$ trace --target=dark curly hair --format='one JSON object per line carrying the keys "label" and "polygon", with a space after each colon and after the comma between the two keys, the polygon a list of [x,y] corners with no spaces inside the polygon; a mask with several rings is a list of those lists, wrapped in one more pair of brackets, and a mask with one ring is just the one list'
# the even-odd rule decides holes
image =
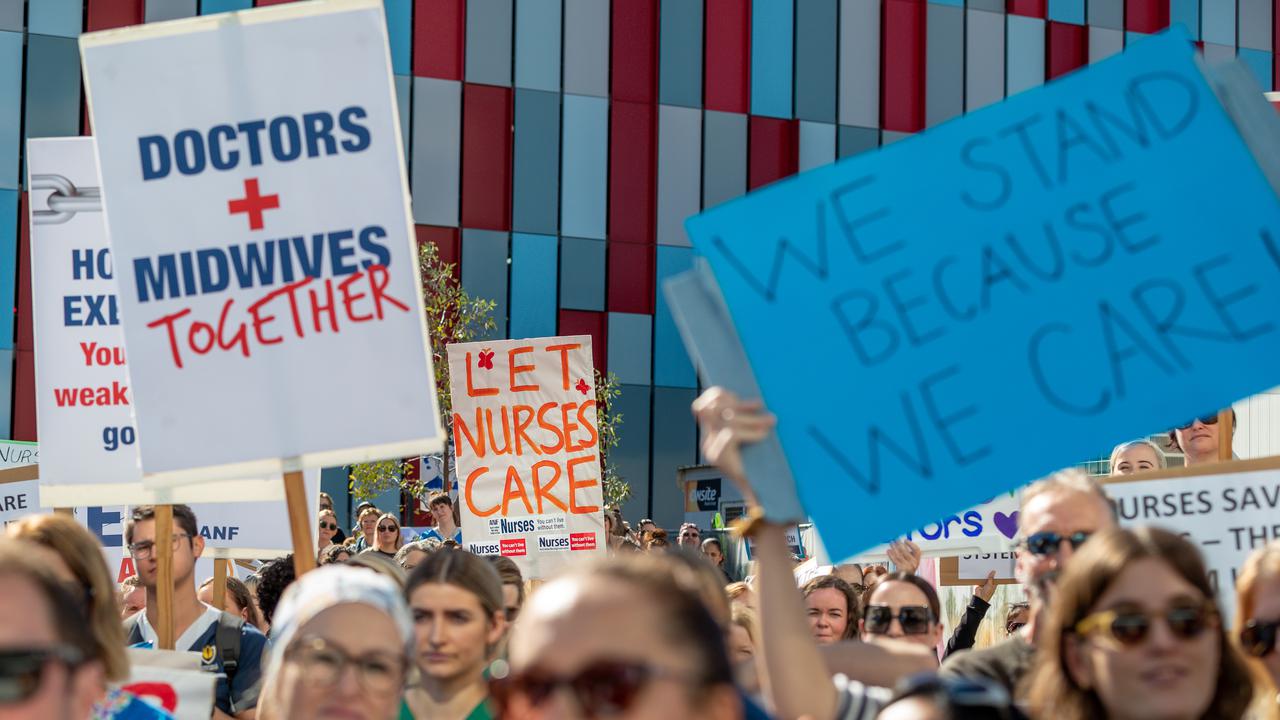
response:
{"label": "dark curly hair", "polygon": [[285,589],[296,579],[292,553],[265,563],[258,571],[259,581],[257,589],[258,604],[265,622],[270,624],[275,610]]}

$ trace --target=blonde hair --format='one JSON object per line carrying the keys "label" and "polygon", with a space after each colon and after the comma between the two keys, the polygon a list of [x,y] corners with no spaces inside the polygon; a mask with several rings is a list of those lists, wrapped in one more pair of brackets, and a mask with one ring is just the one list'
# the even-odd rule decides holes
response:
{"label": "blonde hair", "polygon": [[[1252,553],[1243,565],[1236,581],[1236,622],[1238,631],[1251,618],[1255,610],[1258,585],[1265,580],[1280,580],[1280,541],[1274,541]],[[1244,654],[1245,660],[1257,688],[1256,701],[1249,717],[1260,718],[1280,718],[1280,709],[1275,700],[1279,691],[1261,659]],[[1233,638],[1238,642],[1238,633],[1232,633]]]}
{"label": "blonde hair", "polygon": [[108,680],[117,682],[127,680],[130,674],[126,643],[116,585],[105,562],[101,546],[92,534],[69,516],[47,514],[26,517],[8,525],[7,534],[9,538],[32,542],[56,553],[66,565],[86,592],[88,603],[86,612],[97,657],[101,659]]}
{"label": "blonde hair", "polygon": [[1115,468],[1120,455],[1129,450],[1136,447],[1145,447],[1151,450],[1154,454],[1157,460],[1157,464],[1159,468],[1163,469],[1167,467],[1167,458],[1162,450],[1154,443],[1146,439],[1139,439],[1120,444],[1114,447],[1109,459],[1108,470],[1109,474],[1115,474]]}
{"label": "blonde hair", "polygon": [[760,641],[761,637],[758,617],[755,611],[748,607],[743,605],[735,605],[732,610],[731,619],[731,624],[742,627],[747,633],[753,647],[758,649],[760,645]]}
{"label": "blonde hair", "polygon": [[744,595],[753,591],[746,582],[739,581],[727,584],[725,587],[725,593],[731,602],[736,601]]}

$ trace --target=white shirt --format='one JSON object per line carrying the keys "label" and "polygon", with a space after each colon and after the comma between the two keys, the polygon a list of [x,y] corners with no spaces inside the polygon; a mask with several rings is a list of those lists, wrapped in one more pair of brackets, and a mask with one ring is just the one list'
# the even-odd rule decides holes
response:
{"label": "white shirt", "polygon": [[[219,621],[221,611],[205,603],[206,611],[193,622],[182,635],[175,639],[174,648],[198,651],[202,648],[193,647],[197,641],[211,626]],[[150,624],[149,625],[145,610],[139,613],[138,627],[145,641],[149,643],[153,649],[158,647],[158,634]]]}

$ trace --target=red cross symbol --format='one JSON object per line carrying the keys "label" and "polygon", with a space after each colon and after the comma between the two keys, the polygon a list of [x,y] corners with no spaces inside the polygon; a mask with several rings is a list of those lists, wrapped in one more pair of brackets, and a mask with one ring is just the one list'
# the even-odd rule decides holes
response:
{"label": "red cross symbol", "polygon": [[259,194],[258,178],[249,178],[244,181],[245,197],[237,200],[228,200],[229,214],[248,213],[250,230],[259,230],[263,228],[263,214],[264,210],[279,208],[279,195],[275,194],[263,196]]}

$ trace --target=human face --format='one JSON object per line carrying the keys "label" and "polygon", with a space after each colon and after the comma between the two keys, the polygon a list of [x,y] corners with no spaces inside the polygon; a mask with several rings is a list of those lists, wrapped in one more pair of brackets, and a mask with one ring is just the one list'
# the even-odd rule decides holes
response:
{"label": "human face", "polygon": [[376,538],[376,545],[378,549],[384,552],[394,552],[399,549],[401,535],[399,525],[389,518],[383,518],[378,521],[376,528],[377,533]]}
{"label": "human face", "polygon": [[1159,460],[1154,449],[1146,444],[1141,444],[1128,447],[1119,453],[1111,470],[1111,475],[1126,475],[1155,469],[1159,468]]}
{"label": "human face", "polygon": [[697,528],[691,527],[686,527],[681,529],[679,537],[679,544],[684,547],[688,547],[697,550],[701,543],[700,532]]}
{"label": "human face", "polygon": [[[204,549],[204,539],[198,535],[192,538],[175,523],[171,541],[177,544],[173,551],[173,575],[175,588],[192,582],[195,562]],[[155,520],[143,520],[135,523],[132,539],[132,545],[150,544],[149,551],[133,557],[136,571],[143,586],[149,589],[155,588],[158,572],[158,551],[155,547]]]}
{"label": "human face", "polygon": [[324,545],[331,541],[336,534],[338,527],[335,515],[329,512],[321,512],[318,518],[318,533],[320,544]]}
{"label": "human face", "polygon": [[316,681],[300,657],[290,652],[303,640],[318,639],[350,658],[374,659],[399,669],[399,686],[403,685],[405,660],[399,652],[403,645],[394,623],[386,614],[366,605],[349,603],[331,607],[318,614],[300,627],[281,667],[278,682],[278,703],[272,703],[285,720],[309,720],[320,717],[347,720],[389,720],[396,717],[401,699],[399,687],[389,692],[369,687],[370,683],[352,664],[344,665],[335,682],[321,683]]}
{"label": "human face", "polygon": [[430,505],[430,511],[438,526],[448,528],[454,525],[453,521],[452,508],[446,503],[443,502]]}
{"label": "human face", "polygon": [[875,641],[886,638],[905,641],[927,647],[933,647],[937,645],[941,636],[942,626],[936,620],[929,624],[928,632],[907,634],[902,626],[899,616],[903,607],[920,607],[929,608],[929,600],[922,590],[910,582],[898,581],[880,582],[875,588],[873,594],[867,601],[867,605],[888,606],[892,617],[887,634],[875,634],[867,631],[865,619],[859,621],[860,637],[865,641]]}
{"label": "human face", "polygon": [[834,588],[822,588],[812,592],[805,600],[811,632],[817,644],[833,644],[843,639],[848,628],[849,616],[848,602],[845,594]]}
{"label": "human face", "polygon": [[1212,621],[1198,635],[1185,639],[1173,634],[1163,615],[1171,607],[1205,602],[1204,596],[1161,559],[1146,558],[1133,562],[1118,575],[1090,610],[1089,614],[1110,610],[1138,610],[1155,617],[1144,640],[1131,647],[1122,645],[1103,631],[1093,632],[1084,637],[1069,634],[1067,642],[1067,668],[1076,683],[1095,692],[1112,720],[1127,720],[1131,718],[1187,719],[1203,717],[1214,695],[1221,652],[1219,631]]}
{"label": "human face", "polygon": [[[230,614],[243,617],[245,615],[244,610],[237,602],[234,595],[225,592],[223,610]],[[213,591],[213,584],[209,583],[200,587],[197,593],[197,597],[201,602],[211,606],[214,606]]]}
{"label": "human face", "polygon": [[1006,633],[1012,635],[1013,633],[1008,632],[1009,628],[1014,628],[1014,632],[1016,632],[1026,625],[1029,620],[1030,614],[1029,608],[1025,607],[1016,610],[1008,615],[1008,619],[1006,625]]}
{"label": "human face", "polygon": [[378,515],[374,513],[369,513],[360,517],[360,524],[362,533],[367,537],[376,537],[376,527],[378,523]]}
{"label": "human face", "polygon": [[1214,423],[1206,424],[1198,418],[1193,421],[1189,427],[1175,429],[1175,435],[1179,446],[1184,452],[1187,466],[1215,462],[1217,458],[1219,438],[1220,423]]}
{"label": "human face", "polygon": [[[15,720],[74,720],[89,717],[92,704],[102,697],[105,688],[100,663],[91,662],[74,669],[57,660],[49,659],[41,669],[37,686],[31,696],[24,700],[0,705],[0,717]],[[0,584],[6,589],[0,595],[0,651],[46,649],[61,644],[46,600],[35,583],[27,577],[15,575],[0,579]]]}
{"label": "human face", "polygon": [[748,632],[743,626],[735,623],[730,625],[729,635],[727,645],[731,662],[736,664],[753,658],[755,654],[754,647]]}
{"label": "human face", "polygon": [[[1257,583],[1253,596],[1254,607],[1251,618],[1266,621],[1280,620],[1280,577],[1270,576]],[[1275,684],[1280,686],[1280,649],[1275,648],[1260,660]],[[1240,619],[1242,624],[1247,619]]]}
{"label": "human face", "polygon": [[[1113,526],[1114,521],[1110,510],[1102,499],[1091,493],[1067,491],[1043,493],[1032,498],[1021,510],[1019,517],[1019,534],[1024,538],[1040,532],[1055,532],[1065,537],[1078,532],[1094,533]],[[1056,583],[1057,576],[1073,556],[1074,550],[1069,542],[1060,543],[1058,551],[1047,555],[1037,555],[1024,548],[1018,549],[1015,567],[1018,580],[1025,585],[1046,589]]]}
{"label": "human face", "polygon": [[724,558],[719,547],[713,544],[708,544],[702,547],[702,552],[715,566],[719,567],[723,565]]}
{"label": "human face", "polygon": [[[659,673],[641,686],[628,706],[612,718],[623,720],[659,717],[670,720],[705,718],[720,720],[741,717],[741,705],[732,688],[699,688],[692,682],[700,674],[696,661],[687,650],[675,644],[667,633],[654,630],[667,623],[655,601],[634,585],[578,576],[552,581],[529,599],[511,636],[509,655],[513,675],[534,671],[539,675],[561,678],[572,677],[603,662],[636,663]],[[516,697],[511,711],[518,720],[561,718],[568,720],[585,717],[576,695],[561,685],[537,706],[530,707],[527,698]]]}
{"label": "human face", "polygon": [[412,550],[403,558],[402,566],[406,572],[411,571],[427,557],[427,553],[420,550]]}
{"label": "human face", "polygon": [[505,617],[508,623],[513,623],[517,618],[521,609],[520,592],[520,588],[514,584],[505,584],[502,586]]}
{"label": "human face", "polygon": [[145,610],[146,602],[146,589],[140,585],[128,589],[130,590],[122,596],[122,619],[127,618],[140,611]]}
{"label": "human face", "polygon": [[640,524],[640,532],[641,534],[654,531],[656,528],[656,524],[652,522],[645,522]]}
{"label": "human face", "polygon": [[487,661],[489,647],[498,642],[505,628],[505,621],[499,616],[486,615],[478,597],[474,593],[454,585],[441,583],[427,583],[416,587],[409,597],[409,604],[415,623],[416,645],[416,663],[423,676],[439,682],[452,681],[469,677],[480,677]]}

